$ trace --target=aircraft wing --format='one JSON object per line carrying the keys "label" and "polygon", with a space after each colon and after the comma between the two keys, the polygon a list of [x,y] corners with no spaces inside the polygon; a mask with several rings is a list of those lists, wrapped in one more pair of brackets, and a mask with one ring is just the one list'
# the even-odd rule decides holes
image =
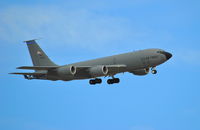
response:
{"label": "aircraft wing", "polygon": [[[106,66],[108,69],[110,74],[111,73],[115,73],[119,71],[123,70],[128,66],[121,64],[117,64],[119,65],[103,65]],[[91,68],[96,66],[76,66],[76,69],[79,71],[86,71]]]}
{"label": "aircraft wing", "polygon": [[115,68],[113,69],[118,68],[126,68],[128,66],[121,64],[117,64],[119,65],[104,65],[109,68]]}
{"label": "aircraft wing", "polygon": [[[16,69],[21,69],[36,70],[47,70],[59,68],[59,66],[23,66],[19,67]],[[122,68],[126,68],[126,65],[104,65],[108,68],[111,69]],[[74,66],[78,69],[87,69],[92,67],[94,66]]]}
{"label": "aircraft wing", "polygon": [[108,67],[109,73],[117,73],[126,69],[127,66],[122,64],[120,65],[121,64],[117,65],[106,65],[107,69]]}
{"label": "aircraft wing", "polygon": [[35,70],[46,70],[55,69],[59,67],[60,66],[23,66],[21,67],[16,68],[18,69],[22,69]]}
{"label": "aircraft wing", "polygon": [[[122,64],[119,64],[115,65],[102,65],[105,66],[109,69],[123,68],[126,68],[127,66]],[[95,66],[74,66],[78,69],[88,69],[93,67]]]}
{"label": "aircraft wing", "polygon": [[[58,68],[61,66],[23,66],[21,67],[16,68],[18,69],[22,69],[35,70],[46,70],[46,71]],[[103,65],[106,66],[108,68],[109,72],[109,73],[114,74],[118,72],[120,72],[126,69],[127,66],[122,64],[119,64],[115,65]],[[77,71],[82,72],[88,71],[91,68],[96,66],[75,66],[77,70]],[[47,73],[43,72],[35,72],[33,73],[9,73],[11,74],[26,75],[43,75]]]}

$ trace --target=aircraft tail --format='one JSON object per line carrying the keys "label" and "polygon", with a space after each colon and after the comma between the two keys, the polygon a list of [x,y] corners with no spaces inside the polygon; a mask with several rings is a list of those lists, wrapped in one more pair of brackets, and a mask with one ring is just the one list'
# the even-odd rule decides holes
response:
{"label": "aircraft tail", "polygon": [[36,42],[35,40],[27,40],[29,41],[25,41],[28,47],[30,55],[32,59],[32,62],[34,66],[57,66],[54,62],[53,63],[45,53],[39,46]]}

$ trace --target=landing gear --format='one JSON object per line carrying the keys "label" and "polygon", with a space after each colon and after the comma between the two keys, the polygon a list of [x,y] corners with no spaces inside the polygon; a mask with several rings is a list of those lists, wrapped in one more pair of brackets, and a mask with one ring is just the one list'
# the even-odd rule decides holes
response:
{"label": "landing gear", "polygon": [[120,81],[120,79],[118,78],[114,78],[112,79],[108,79],[107,82],[109,84],[119,83]]}
{"label": "landing gear", "polygon": [[151,72],[153,74],[157,74],[157,69],[156,71],[155,67],[152,67]]}
{"label": "landing gear", "polygon": [[102,83],[102,80],[98,78],[94,79],[91,79],[89,82],[91,85],[100,84]]}
{"label": "landing gear", "polygon": [[[102,83],[102,79],[96,78],[97,79],[93,79],[89,80],[90,85],[101,84]],[[109,84],[119,83],[120,81],[120,79],[119,78],[115,78],[113,77],[112,79],[108,79],[107,82]]]}

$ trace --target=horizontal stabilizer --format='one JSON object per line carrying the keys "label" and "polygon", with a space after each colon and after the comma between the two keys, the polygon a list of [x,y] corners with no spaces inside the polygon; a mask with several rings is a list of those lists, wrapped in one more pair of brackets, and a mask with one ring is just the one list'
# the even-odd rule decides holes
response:
{"label": "horizontal stabilizer", "polygon": [[38,73],[34,72],[36,73],[8,73],[10,74],[23,75],[44,75],[48,73]]}
{"label": "horizontal stabilizer", "polygon": [[23,66],[21,67],[16,68],[18,69],[22,69],[35,70],[46,70],[55,69],[59,67],[60,66]]}

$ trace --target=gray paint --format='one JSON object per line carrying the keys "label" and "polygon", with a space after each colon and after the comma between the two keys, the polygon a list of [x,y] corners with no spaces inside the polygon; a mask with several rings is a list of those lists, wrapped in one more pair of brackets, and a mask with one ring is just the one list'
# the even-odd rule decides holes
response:
{"label": "gray paint", "polygon": [[[90,74],[90,69],[99,66],[105,66],[110,70],[108,75],[102,75],[99,77],[104,76],[112,76],[118,73],[126,72],[130,72],[147,69],[158,66],[168,60],[172,55],[169,53],[161,49],[148,49],[132,52],[116,55],[86,61],[75,63],[69,64],[62,66],[58,66],[50,60],[46,54],[45,53],[34,40],[29,40],[31,41],[26,41],[33,63],[33,65],[39,67],[39,66],[43,67],[54,66],[58,68],[56,69],[52,69],[44,70],[36,70],[37,72],[46,73],[46,77],[44,74],[40,76],[36,76],[34,75],[30,78],[34,79],[38,79],[59,80],[65,80],[65,81],[77,79],[81,79],[96,78]],[[75,75],[71,75],[65,72],[65,69],[68,73],[72,66],[77,68],[77,71]],[[119,65],[123,65],[126,67],[116,67]],[[57,70],[61,70],[62,74]],[[63,75],[66,73],[68,75]],[[17,73],[12,73],[15,74]]]}
{"label": "gray paint", "polygon": [[57,66],[56,64],[52,62],[49,58],[39,46],[35,41],[36,40],[29,40],[31,41],[26,41],[29,51],[32,61],[34,66]]}
{"label": "gray paint", "polygon": [[[160,49],[147,49],[145,50],[144,50],[133,52],[122,54],[106,57],[81,62],[70,64],[62,66],[62,67],[75,66],[89,66],[106,65],[113,65],[122,64],[127,65],[127,69],[123,69],[119,72],[116,73],[129,72],[130,72],[135,70],[148,68],[153,67],[154,67],[163,63],[166,61],[166,57],[163,55],[157,53],[157,51],[164,51]],[[80,78],[83,79],[91,77],[85,73],[84,76],[74,75],[76,76],[72,78],[78,79]],[[158,58],[146,60],[145,58],[149,57],[153,57],[151,56],[155,56]]]}

